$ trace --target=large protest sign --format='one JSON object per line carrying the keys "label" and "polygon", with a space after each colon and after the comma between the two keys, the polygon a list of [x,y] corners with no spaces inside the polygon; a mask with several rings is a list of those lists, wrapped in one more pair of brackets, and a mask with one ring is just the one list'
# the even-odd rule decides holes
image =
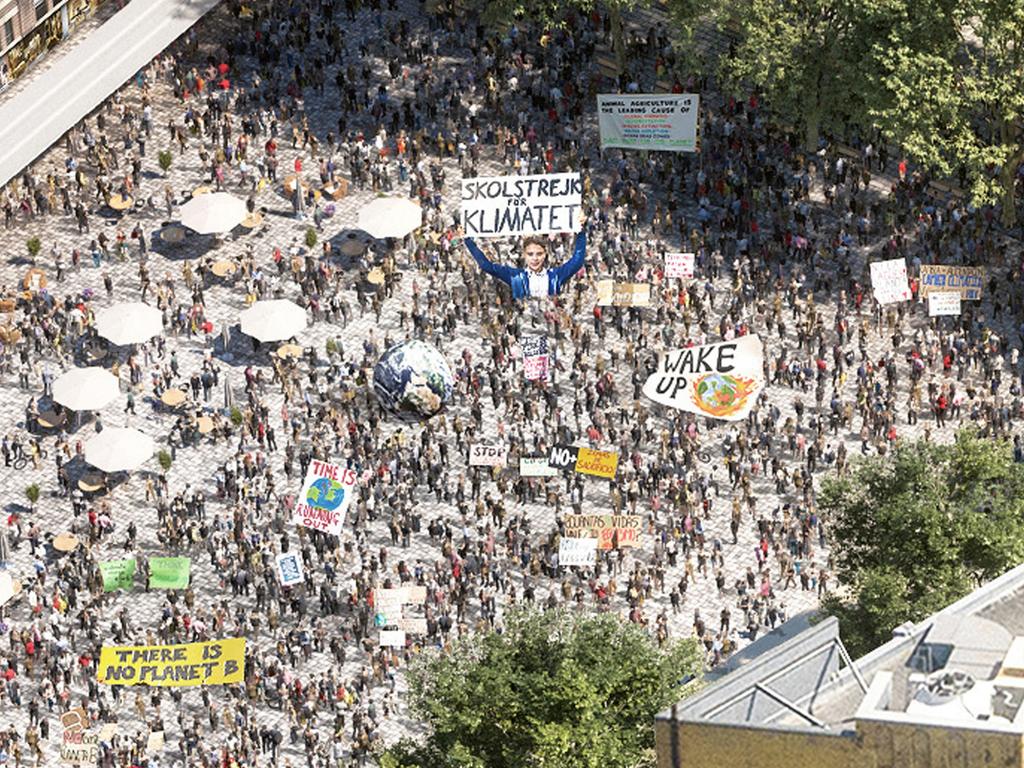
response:
{"label": "large protest sign", "polygon": [[635,307],[644,307],[650,305],[650,285],[646,283],[616,283],[610,279],[598,280],[597,286],[598,306]]}
{"label": "large protest sign", "polygon": [[131,589],[134,585],[134,576],[136,569],[136,562],[134,558],[106,561],[99,564],[104,592],[110,592],[119,589]]}
{"label": "large protest sign", "polygon": [[932,291],[928,296],[928,317],[943,317],[947,315],[960,315],[960,293],[956,291]]}
{"label": "large protest sign", "polygon": [[559,565],[567,567],[572,566],[589,566],[595,564],[598,539],[594,537],[578,538],[562,537],[559,542],[559,554],[558,559]]}
{"label": "large protest sign", "polygon": [[541,175],[467,178],[462,179],[462,218],[465,235],[472,237],[504,237],[577,232],[583,186],[579,173],[558,173]]}
{"label": "large protest sign", "polygon": [[920,297],[925,298],[934,292],[957,292],[963,301],[976,300],[981,300],[986,270],[981,267],[955,266],[949,265],[921,265],[920,270]]}
{"label": "large protest sign", "polygon": [[90,722],[88,713],[81,707],[77,707],[62,714],[60,718],[61,723],[64,727],[60,749],[60,755],[61,761],[72,765],[93,766],[97,765],[99,736],[88,732]]}
{"label": "large protest sign", "polygon": [[382,626],[391,626],[402,619],[404,606],[424,603],[426,599],[426,588],[422,586],[405,586],[396,588],[379,588],[374,591],[374,611],[383,621]]}
{"label": "large protest sign", "polygon": [[471,445],[469,453],[469,466],[476,466],[503,467],[507,464],[508,445],[502,445],[497,446],[478,443]]}
{"label": "large protest sign", "polygon": [[406,633],[406,635],[423,635],[428,632],[427,621],[425,617],[403,617],[391,622],[396,628]]}
{"label": "large protest sign", "polygon": [[292,523],[336,535],[341,533],[346,513],[355,492],[356,474],[354,469],[314,459],[310,462],[306,477],[293,511]]}
{"label": "large protest sign", "polygon": [[575,472],[611,479],[615,477],[619,457],[618,453],[602,451],[582,447],[578,450]]}
{"label": "large protest sign", "polygon": [[603,94],[598,96],[598,117],[602,148],[615,148],[685,152],[697,152],[697,131],[699,94]]}
{"label": "large protest sign", "polygon": [[643,394],[655,402],[689,412],[730,421],[745,419],[753,407],[765,383],[763,367],[763,346],[756,334],[724,342],[698,346],[666,352],[661,358],[657,371],[648,378],[643,387]]}
{"label": "large protest sign", "polygon": [[524,368],[524,373],[526,380],[547,380],[549,376],[550,364],[548,346],[548,339],[546,335],[538,335],[536,336],[526,336],[523,340],[522,344]]}
{"label": "large protest sign", "polygon": [[298,553],[292,552],[287,552],[277,555],[276,560],[277,572],[279,581],[282,586],[292,586],[304,582],[302,562]]}
{"label": "large protest sign", "polygon": [[695,254],[691,253],[665,253],[665,277],[671,279],[690,279],[694,277]]}
{"label": "large protest sign", "polygon": [[579,448],[575,446],[554,445],[550,450],[547,460],[549,466],[557,470],[574,469],[578,458]]}
{"label": "large protest sign", "polygon": [[101,652],[96,682],[106,684],[175,687],[240,683],[244,678],[245,638],[231,638],[206,642],[156,646],[104,646]]}
{"label": "large protest sign", "polygon": [[598,549],[602,550],[639,545],[642,517],[638,515],[605,515],[571,514],[564,517],[565,538],[596,538],[598,542]]}
{"label": "large protest sign", "polygon": [[905,259],[901,257],[893,259],[870,263],[870,271],[873,294],[876,300],[881,304],[895,303],[900,301],[909,300],[912,296],[908,281]]}
{"label": "large protest sign", "polygon": [[189,586],[191,561],[189,557],[154,557],[149,560],[150,575],[149,580],[149,587],[155,589],[184,589]]}
{"label": "large protest sign", "polygon": [[544,456],[527,456],[519,458],[519,472],[522,477],[553,477],[558,475],[558,470],[550,466],[548,462],[548,458]]}

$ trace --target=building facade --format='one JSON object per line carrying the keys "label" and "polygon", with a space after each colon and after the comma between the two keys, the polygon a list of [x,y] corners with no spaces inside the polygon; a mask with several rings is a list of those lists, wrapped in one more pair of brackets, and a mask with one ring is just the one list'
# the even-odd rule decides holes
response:
{"label": "building facade", "polygon": [[108,0],[0,0],[0,91],[24,73],[35,59],[56,45]]}
{"label": "building facade", "polygon": [[893,640],[860,659],[851,661],[840,638],[834,617],[813,625],[786,626],[758,640],[709,677],[708,684],[699,694],[658,715],[655,722],[658,768],[975,768],[1024,768],[1024,566],[1020,566],[919,624],[897,628]]}

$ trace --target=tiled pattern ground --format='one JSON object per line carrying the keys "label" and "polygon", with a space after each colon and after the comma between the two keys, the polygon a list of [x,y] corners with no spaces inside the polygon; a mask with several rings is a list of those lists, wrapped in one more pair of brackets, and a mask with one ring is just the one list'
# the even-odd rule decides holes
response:
{"label": "tiled pattern ground", "polygon": [[[177,194],[209,180],[200,169],[197,138],[189,136],[190,148],[183,157],[174,148],[174,163],[168,179],[162,179],[155,160],[157,151],[168,145],[167,121],[181,122],[183,108],[161,76],[153,85],[154,134],[146,149],[144,181],[136,199],[157,198],[157,209],[140,209],[119,222],[101,212],[92,213],[90,234],[79,234],[72,217],[53,215],[29,221],[20,218],[15,228],[0,232],[8,260],[0,266],[0,283],[13,284],[28,268],[21,256],[26,238],[36,234],[44,241],[40,264],[50,272],[51,292],[59,296],[92,290],[96,308],[139,297],[138,256],[132,247],[129,259],[93,268],[88,251],[90,238],[105,230],[112,238],[118,226],[127,232],[138,222],[150,236],[151,248],[147,262],[154,287],[165,279],[174,285],[179,301],[186,293],[182,276],[184,263],[213,254],[219,259],[240,256],[252,244],[258,266],[272,274],[277,274],[270,257],[275,246],[286,248],[293,238],[301,238],[310,222],[297,222],[275,184],[258,194],[256,204],[268,210],[265,229],[256,235],[232,237],[217,246],[206,238],[192,237],[183,246],[163,247],[152,235],[168,217],[162,203],[165,184]],[[229,442],[204,439],[197,445],[178,449],[168,479],[171,496],[187,489],[202,490],[207,499],[206,516],[217,519],[211,539],[177,551],[192,553],[197,610],[213,613],[219,600],[253,608],[254,595],[228,596],[226,561],[232,508],[216,499],[216,470],[240,448],[251,452],[255,447],[251,442],[240,446],[237,434]],[[698,609],[714,629],[722,606],[732,607],[734,623],[740,619],[731,585],[753,564],[758,531],[745,511],[737,545],[730,543],[729,514],[735,495],[721,466],[721,446],[731,428],[722,424],[705,431],[703,442],[709,448],[721,488],[705,526],[707,541],[721,541],[727,590],[720,595],[713,580],[697,573],[678,616],[668,610],[672,636],[689,635],[694,609]],[[354,315],[346,324],[318,321],[301,334],[299,342],[316,348],[322,357],[328,338],[338,339],[348,359],[359,359],[363,343],[372,336],[380,347],[385,336],[403,338],[402,313],[410,309],[415,284],[422,290],[432,280],[438,290],[452,290],[454,298],[464,296],[462,272],[419,274],[400,257],[405,274],[377,318],[372,311],[360,312],[355,290],[358,265],[341,260],[343,294]],[[107,691],[102,692],[104,706],[115,711],[125,734],[146,733],[145,720],[152,724],[161,717],[169,740],[160,761],[198,764],[196,754],[184,758],[179,750],[182,723],[208,713],[199,691],[186,690],[177,699],[165,693],[156,708],[149,696],[128,695],[112,708]],[[138,528],[135,552],[153,555],[172,551],[161,541],[156,511],[145,499],[147,472],[137,472],[113,489],[108,497],[115,530],[88,555],[97,560],[120,556],[129,521]],[[9,511],[22,501],[25,486],[38,482],[43,492],[36,514],[28,517],[46,534],[82,527],[83,517],[74,518],[70,499],[58,496],[54,463],[55,437],[47,436],[42,443],[50,455],[38,469],[2,470],[0,485]],[[187,379],[209,353],[217,353],[221,377],[232,387],[237,401],[244,406],[243,369],[251,365],[269,379],[272,373],[266,353],[252,353],[246,338],[234,335],[229,363],[220,354],[219,339],[209,344],[200,336],[168,336],[168,357],[173,349],[181,372],[174,380]],[[121,609],[128,610],[129,637],[142,643],[160,621],[166,595],[137,590],[131,594],[102,598],[96,602],[98,639],[107,639]],[[27,399],[41,391],[41,374],[58,371],[71,361],[48,353],[31,375],[31,393],[18,388],[18,360],[9,361],[2,382],[4,396],[0,406],[0,432],[11,434],[23,431]],[[143,359],[144,388],[136,394],[137,414],[126,414],[124,396],[101,413],[103,424],[130,424],[145,430],[165,444],[173,419],[152,402],[149,373],[168,361]],[[364,9],[345,28],[348,61],[367,64],[376,83],[386,78],[386,57],[391,50],[379,36],[374,12]],[[399,559],[433,564],[442,552],[423,532],[413,535],[409,550],[391,546],[385,511],[360,536],[365,562],[384,545],[391,549],[389,568]],[[245,628],[249,641],[264,662],[291,630],[320,624],[329,638],[352,627],[350,616],[298,620],[288,613],[276,630]],[[325,649],[290,671],[305,684],[329,672],[348,682],[369,665],[369,656],[353,641],[347,643],[347,661],[340,667]],[[243,278],[227,282],[209,277],[204,290],[207,313],[218,331],[226,324],[233,324],[244,305]],[[628,340],[610,328],[603,342],[595,343],[584,359],[592,366],[600,359],[614,371],[623,409],[633,409],[630,369],[620,359]],[[397,700],[387,694],[388,685],[373,687],[371,696],[385,741],[415,730],[402,705],[403,678],[399,671],[396,680]],[[482,339],[480,313],[476,308],[440,344],[454,362],[468,349],[476,362],[490,360],[489,345]],[[332,82],[336,65],[328,65],[324,95],[307,91],[305,104],[310,123],[324,141],[327,130],[336,130],[338,93]],[[288,714],[267,703],[255,703],[246,711],[252,722],[276,724],[286,735],[281,757],[296,765],[303,759],[302,738],[289,744],[288,728],[306,715]],[[319,237],[338,240],[355,226],[358,208],[373,198],[373,191],[356,189],[338,205]],[[225,6],[199,26],[200,51],[187,54],[196,60],[215,53],[216,42],[234,22]],[[518,506],[510,493],[504,496],[507,510],[527,517],[535,544],[553,525],[553,508],[536,502]],[[462,527],[455,505],[440,503],[425,487],[411,489],[415,505],[425,524],[436,517],[447,519],[457,531]],[[453,38],[434,33],[441,53],[435,67],[446,76],[466,73],[467,51]],[[781,495],[771,480],[761,475],[752,480],[760,514],[769,515],[780,503],[800,501],[791,484]],[[651,562],[652,544],[626,555],[612,609],[625,616],[628,610],[624,597],[625,577],[636,561]],[[492,407],[484,385],[482,436],[494,438],[499,429],[515,430],[513,419]],[[330,758],[332,714],[324,706],[307,721],[319,737],[319,761]],[[283,529],[295,541],[292,525],[277,526],[270,506],[246,520],[247,530],[264,531],[273,539]],[[814,606],[815,592],[775,585],[790,614]],[[813,403],[813,392],[805,395],[783,385],[772,385],[768,399],[782,410],[783,419],[793,415],[793,399],[798,395]],[[36,691],[32,683],[22,685],[23,708],[3,707],[0,726],[10,722],[23,730],[28,723],[27,704]],[[276,384],[266,386],[265,396],[281,449],[288,440],[279,415],[284,401]],[[234,748],[247,734],[221,724],[216,734],[204,738],[206,749]],[[419,3],[400,2],[396,12],[385,12],[385,19],[405,13],[414,31],[425,37],[428,33]],[[610,504],[608,484],[588,481],[583,505],[589,509],[607,509]],[[25,579],[34,571],[27,541],[14,551],[11,568]],[[7,623],[14,628],[28,627],[34,619],[24,598],[8,611]],[[453,211],[459,171],[456,160],[446,159],[446,206]],[[223,690],[214,690],[211,696],[213,711],[225,716],[235,711],[236,700]],[[668,607],[668,592],[654,592],[643,611],[653,630],[655,614]],[[65,150],[59,146],[35,166],[39,175],[63,166]],[[348,586],[344,575],[360,569],[358,548],[343,553],[341,586]],[[408,446],[416,442],[421,427],[384,423],[384,436],[403,430]],[[281,176],[291,168],[296,153],[288,138],[281,137]],[[926,426],[948,437],[953,427],[938,430],[929,416],[916,427],[899,427],[902,435],[920,435]],[[500,160],[488,146],[483,153],[481,171],[502,173]],[[268,456],[281,490],[285,492],[281,450]],[[51,248],[57,244],[66,270],[62,281],[56,283]],[[300,290],[294,280],[282,279],[277,287],[284,297],[297,298]],[[872,355],[883,351],[890,342],[871,330],[869,348]],[[346,710],[347,724],[338,745],[347,760],[352,713]],[[44,752],[54,758],[60,729],[51,717],[51,740]],[[120,98],[137,107],[141,95],[134,84],[124,89]],[[859,268],[868,252],[881,246],[876,237],[870,247],[856,249],[852,257]],[[223,380],[204,407],[211,409],[223,406]],[[463,458],[452,461],[448,482],[453,483],[465,471]],[[669,587],[683,577],[683,559],[665,575]],[[571,387],[565,384],[559,403],[565,414],[571,414]],[[859,450],[858,434],[852,432],[833,438],[846,440],[852,456]],[[591,324],[589,299],[574,316],[575,323]],[[517,564],[509,567],[511,582],[522,595],[522,573]],[[538,601],[545,600],[552,582],[542,577],[536,580]],[[596,140],[592,120],[588,119],[585,143],[592,157]],[[81,269],[69,269],[69,254],[76,248],[83,252]],[[92,432],[88,423],[68,438],[72,447]],[[450,410],[470,423],[468,405],[461,399]],[[489,281],[480,283],[483,303],[490,302],[494,289]],[[467,87],[465,98],[478,105],[482,100],[480,90]],[[88,690],[77,675],[72,686],[76,699]],[[793,327],[778,344],[798,346]],[[352,123],[372,133],[371,118],[363,117]],[[223,635],[236,633],[235,617],[228,616]],[[539,324],[538,312],[524,309],[525,322]],[[113,300],[105,295],[104,274],[113,280]],[[852,374],[843,395],[850,400],[856,388]],[[478,617],[479,600],[470,600],[470,621]],[[827,302],[822,307],[828,328],[834,308]],[[493,482],[484,482],[483,489],[493,495],[500,493]],[[568,366],[574,346],[569,340],[563,360]],[[598,170],[606,178],[614,168],[610,161]],[[317,595],[309,596],[310,613],[316,615]],[[79,636],[73,651],[80,654],[87,645]],[[41,614],[51,622],[60,621],[46,607]],[[823,564],[828,550],[816,551],[816,563]],[[728,290],[724,275],[717,285],[721,296]],[[238,65],[251,72],[252,62],[241,58]],[[788,466],[796,465],[789,451],[782,452]],[[683,204],[688,216],[695,216],[695,205]],[[662,414],[655,414],[658,430],[666,424]],[[609,361],[612,350],[620,356],[617,366]],[[232,180],[227,189],[245,194]],[[316,176],[307,159],[307,178]],[[319,571],[315,577],[318,587],[325,580]],[[876,190],[885,191],[884,180],[876,182]],[[646,513],[650,504],[644,499],[639,508]],[[52,576],[45,585],[47,595],[53,587]],[[78,606],[92,599],[81,593]],[[543,431],[539,419],[529,427]],[[367,698],[353,709],[365,710]],[[361,59],[358,52],[364,44],[368,49]],[[396,191],[405,191],[407,184],[396,184]],[[319,49],[303,51],[307,59]],[[655,460],[655,454],[648,452],[644,460]],[[385,700],[392,710],[384,717]],[[499,610],[505,604],[499,593]],[[146,469],[156,470],[155,460]]]}

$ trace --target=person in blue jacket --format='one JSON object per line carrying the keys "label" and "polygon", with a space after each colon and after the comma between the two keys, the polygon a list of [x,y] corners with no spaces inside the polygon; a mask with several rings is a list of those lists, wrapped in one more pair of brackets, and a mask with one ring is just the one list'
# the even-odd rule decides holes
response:
{"label": "person in blue jacket", "polygon": [[535,236],[529,236],[524,239],[522,248],[526,269],[496,264],[489,260],[472,238],[466,238],[465,243],[471,255],[484,272],[507,284],[510,288],[514,299],[518,300],[530,297],[542,297],[558,295],[571,278],[584,266],[586,251],[585,219],[581,219],[581,229],[577,236],[571,257],[565,263],[549,269],[545,268],[548,256],[545,240]]}

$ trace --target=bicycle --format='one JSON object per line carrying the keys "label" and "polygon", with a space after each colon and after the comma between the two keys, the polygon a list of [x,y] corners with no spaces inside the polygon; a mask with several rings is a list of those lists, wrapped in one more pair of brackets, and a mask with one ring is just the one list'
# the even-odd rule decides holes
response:
{"label": "bicycle", "polygon": [[[22,453],[20,456],[14,459],[13,464],[14,469],[21,470],[25,468],[31,461],[31,457],[27,453]],[[40,447],[39,452],[39,459],[43,460],[48,457],[48,453],[44,448]]]}

